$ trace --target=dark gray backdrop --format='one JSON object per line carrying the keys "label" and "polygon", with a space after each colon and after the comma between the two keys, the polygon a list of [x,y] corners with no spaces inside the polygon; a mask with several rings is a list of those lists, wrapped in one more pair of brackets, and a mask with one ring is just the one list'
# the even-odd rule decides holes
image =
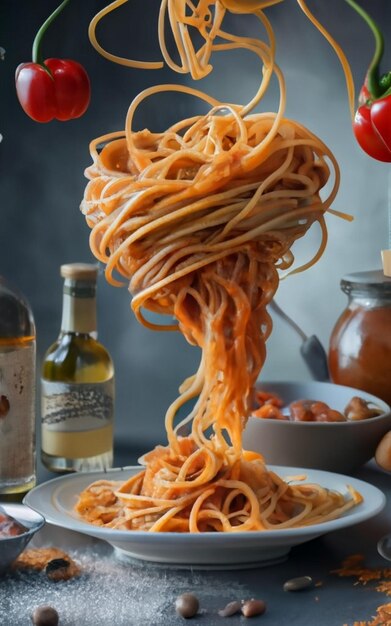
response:
{"label": "dark gray backdrop", "polygon": [[[122,128],[130,100],[143,88],[161,82],[188,81],[167,69],[147,72],[121,67],[101,58],[89,44],[87,30],[90,19],[107,4],[107,0],[73,0],[46,35],[43,55],[77,59],[86,66],[92,81],[92,104],[83,118],[66,123],[36,124],[23,113],[15,97],[14,74],[17,64],[31,60],[31,46],[37,28],[57,5],[56,0],[0,0],[0,45],[6,49],[6,60],[0,63],[0,133],[4,136],[0,148],[0,273],[11,280],[27,295],[33,308],[37,326],[38,360],[60,330],[62,284],[58,267],[65,262],[92,260],[88,245],[88,229],[78,208],[86,181],[82,172],[90,162],[88,143],[93,137]],[[267,11],[277,34],[277,59],[286,76],[288,89],[287,116],[297,119],[323,138],[339,159],[342,173],[341,189],[334,208],[355,214],[353,225],[329,216],[330,244],[318,266],[281,284],[277,301],[310,333],[317,333],[325,345],[345,299],[339,291],[339,278],[346,272],[380,267],[380,249],[387,246],[387,197],[389,165],[372,161],[359,150],[352,136],[344,80],[340,66],[333,52],[301,12],[295,0],[287,0]],[[128,291],[107,286],[102,276],[99,283],[99,337],[113,355],[117,374],[116,442],[145,448],[164,440],[163,414],[182,380],[196,369],[200,353],[176,333],[154,333],[139,326],[130,313]],[[160,57],[155,26],[159,0],[131,0],[110,16],[99,31],[101,41],[114,53],[152,61]],[[374,42],[366,26],[343,0],[309,0],[311,8],[345,49],[359,87],[372,54]],[[245,53],[230,53],[216,57],[214,75],[196,85],[223,100],[247,102],[259,83],[260,64]],[[278,319],[270,341],[268,359],[262,375],[264,379],[296,379],[310,376],[299,357],[299,339]],[[160,130],[175,120],[193,112],[196,102],[178,98],[151,101],[137,116],[137,126]],[[384,69],[391,67],[391,3],[387,0],[362,0],[361,4],[382,24],[388,37]],[[243,17],[228,17],[227,26],[237,33],[257,35],[261,32],[256,20]],[[300,258],[310,255],[319,238],[315,231],[297,250]],[[277,91],[272,85],[261,109],[277,110]]]}

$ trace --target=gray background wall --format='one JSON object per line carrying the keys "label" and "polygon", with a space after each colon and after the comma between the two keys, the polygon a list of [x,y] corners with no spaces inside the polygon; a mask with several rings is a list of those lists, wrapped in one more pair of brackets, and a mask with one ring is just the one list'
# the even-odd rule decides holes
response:
{"label": "gray background wall", "polygon": [[[39,26],[58,3],[54,0],[0,0],[0,45],[6,49],[6,60],[0,64],[0,130],[4,138],[0,148],[0,273],[17,285],[30,300],[36,319],[39,363],[46,348],[58,335],[61,313],[62,285],[58,267],[65,262],[93,260],[88,248],[88,229],[78,208],[86,181],[82,172],[89,164],[88,141],[109,131],[122,130],[129,101],[144,87],[158,83],[186,80],[166,70],[146,72],[117,66],[100,57],[90,45],[86,35],[89,21],[109,0],[73,0],[48,33],[44,45],[45,57],[75,58],[85,65],[92,80],[92,103],[84,117],[67,123],[36,124],[23,113],[16,99],[13,74],[18,63],[30,60],[32,40]],[[357,146],[352,135],[343,74],[338,61],[328,45],[308,21],[294,0],[288,0],[267,10],[277,35],[277,59],[285,74],[289,93],[286,115],[306,125],[329,145],[340,163],[342,175],[341,187],[334,208],[354,214],[353,225],[329,215],[329,246],[318,264],[305,273],[289,278],[281,284],[276,301],[310,334],[316,333],[326,346],[332,327],[346,301],[339,289],[339,278],[347,272],[380,268],[380,250],[388,246],[387,194],[389,165],[370,160]],[[99,282],[98,314],[100,339],[112,353],[117,373],[116,445],[147,447],[164,440],[163,416],[168,404],[175,398],[180,382],[197,368],[199,353],[178,334],[153,333],[139,326],[130,313],[128,291],[107,286],[102,276]],[[101,29],[100,39],[113,53],[151,60],[160,58],[154,23],[159,5],[158,0],[131,0],[110,16]],[[373,40],[366,26],[343,0],[313,0],[309,3],[319,19],[342,45],[350,61],[359,88],[373,51]],[[214,57],[215,72],[196,86],[223,100],[247,102],[259,83],[260,63],[248,55],[235,52]],[[264,380],[309,378],[308,372],[299,355],[300,339],[278,318],[268,343],[268,360],[261,375]],[[168,102],[152,100],[138,116],[137,125],[159,131],[177,118],[193,113],[195,103],[187,99]],[[384,28],[389,38],[383,70],[391,68],[391,3],[387,0],[360,0],[362,4]],[[243,17],[229,18],[226,26],[236,32],[259,36],[258,21]],[[320,238],[314,230],[297,248],[298,259],[308,258]],[[272,86],[261,107],[265,110],[276,110],[277,90]]]}

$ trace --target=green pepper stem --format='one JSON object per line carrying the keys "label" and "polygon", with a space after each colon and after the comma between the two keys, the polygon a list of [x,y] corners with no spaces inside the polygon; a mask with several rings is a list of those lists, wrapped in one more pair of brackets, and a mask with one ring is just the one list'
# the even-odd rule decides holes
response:
{"label": "green pepper stem", "polygon": [[51,15],[47,18],[38,31],[33,42],[32,53],[32,61],[41,65],[45,67],[43,60],[43,56],[41,50],[41,42],[44,35],[46,31],[51,24],[67,4],[71,0],[64,0]]}
{"label": "green pepper stem", "polygon": [[347,3],[363,18],[374,34],[375,40],[375,52],[367,72],[367,86],[369,91],[374,98],[381,96],[381,88],[379,82],[379,67],[381,59],[383,55],[384,47],[384,41],[383,36],[378,26],[369,14],[353,0],[346,0]]}

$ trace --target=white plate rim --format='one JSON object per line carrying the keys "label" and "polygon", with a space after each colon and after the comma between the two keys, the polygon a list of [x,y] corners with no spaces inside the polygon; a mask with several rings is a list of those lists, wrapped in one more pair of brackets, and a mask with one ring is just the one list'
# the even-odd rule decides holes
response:
{"label": "white plate rim", "polygon": [[[319,483],[332,489],[342,489],[348,485],[359,491],[364,498],[364,502],[349,510],[339,518],[317,524],[294,528],[225,533],[204,532],[200,533],[158,532],[120,530],[95,526],[82,521],[67,511],[61,512],[56,504],[56,499],[63,488],[74,483],[79,486],[75,491],[75,497],[85,487],[96,480],[125,480],[133,473],[143,468],[139,466],[133,466],[109,469],[102,472],[87,472],[64,475],[42,483],[31,490],[25,497],[23,502],[45,517],[47,523],[78,532],[111,542],[123,542],[142,539],[150,544],[164,542],[166,545],[172,543],[177,546],[178,542],[193,545],[199,543],[206,545],[210,544],[217,547],[222,544],[251,543],[263,543],[269,539],[275,540],[279,538],[284,544],[292,538],[321,535],[366,521],[381,512],[386,503],[385,494],[378,488],[357,478],[328,471],[303,468],[268,465],[268,469],[283,476],[307,475],[307,482]],[[45,503],[45,499],[50,496],[50,501]]]}

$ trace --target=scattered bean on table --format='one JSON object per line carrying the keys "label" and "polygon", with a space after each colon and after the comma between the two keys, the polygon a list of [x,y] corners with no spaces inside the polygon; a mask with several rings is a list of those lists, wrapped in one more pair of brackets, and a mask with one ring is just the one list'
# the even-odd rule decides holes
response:
{"label": "scattered bean on table", "polygon": [[62,580],[69,569],[70,565],[69,561],[65,559],[61,558],[57,558],[50,561],[45,568],[45,572],[48,578],[53,581]]}
{"label": "scattered bean on table", "polygon": [[244,602],[241,608],[242,614],[247,618],[256,616],[261,615],[266,612],[266,603],[262,600],[252,599]]}
{"label": "scattered bean on table", "polygon": [[176,599],[175,606],[177,613],[181,616],[185,618],[190,618],[196,615],[198,611],[199,607],[199,602],[196,596],[190,593],[184,593]]}
{"label": "scattered bean on table", "polygon": [[297,577],[286,581],[283,586],[284,591],[300,591],[313,586],[313,579],[309,576],[300,576],[302,577]]}
{"label": "scattered bean on table", "polygon": [[35,626],[58,626],[59,621],[59,617],[58,613],[55,608],[47,605],[37,606],[32,615],[32,621]]}
{"label": "scattered bean on table", "polygon": [[229,617],[241,611],[241,603],[238,601],[230,601],[224,608],[219,610],[218,613],[221,617]]}

